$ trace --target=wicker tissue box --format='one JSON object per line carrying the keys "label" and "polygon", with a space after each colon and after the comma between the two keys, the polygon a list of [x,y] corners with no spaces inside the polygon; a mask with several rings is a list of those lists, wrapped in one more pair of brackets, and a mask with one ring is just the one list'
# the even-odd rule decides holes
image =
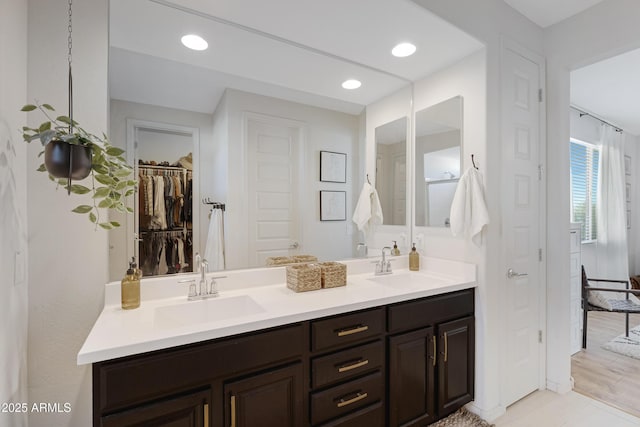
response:
{"label": "wicker tissue box", "polygon": [[317,257],[310,255],[295,255],[290,258],[292,258],[292,262],[297,263],[311,263],[316,262],[318,261]]}
{"label": "wicker tissue box", "polygon": [[296,292],[304,292],[314,290],[321,289],[321,267],[313,264],[294,264],[286,267],[286,273],[287,287]]}
{"label": "wicker tissue box", "polygon": [[321,271],[321,278],[322,288],[329,288],[342,286],[346,286],[346,274],[347,266],[344,264],[336,262],[324,262],[319,264]]}
{"label": "wicker tissue box", "polygon": [[275,257],[267,257],[266,260],[266,266],[281,266],[291,264],[295,262],[291,257],[283,256],[277,256]]}

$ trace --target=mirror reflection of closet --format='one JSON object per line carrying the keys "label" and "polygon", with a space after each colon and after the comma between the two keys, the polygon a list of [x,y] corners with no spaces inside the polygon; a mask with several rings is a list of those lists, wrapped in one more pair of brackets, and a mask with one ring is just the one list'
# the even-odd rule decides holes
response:
{"label": "mirror reflection of closet", "polygon": [[194,185],[197,181],[194,176],[194,149],[199,143],[199,129],[182,126],[136,120],[127,120],[127,135],[129,150],[133,154],[138,182],[138,196],[134,202],[134,214],[133,235],[137,237],[137,243],[129,249],[136,257],[145,277],[192,272],[194,255],[198,250],[198,234],[194,235],[194,224],[198,223],[198,200],[193,201]]}
{"label": "mirror reflection of closet", "polygon": [[415,226],[449,227],[450,208],[461,172],[462,114],[462,96],[457,96],[419,111],[415,115],[415,127],[416,131],[415,144]]}
{"label": "mirror reflection of closet", "polygon": [[407,118],[403,117],[375,128],[376,156],[376,186],[383,214],[383,225],[406,225],[406,206],[407,196],[406,188],[407,166],[406,162],[407,156]]}

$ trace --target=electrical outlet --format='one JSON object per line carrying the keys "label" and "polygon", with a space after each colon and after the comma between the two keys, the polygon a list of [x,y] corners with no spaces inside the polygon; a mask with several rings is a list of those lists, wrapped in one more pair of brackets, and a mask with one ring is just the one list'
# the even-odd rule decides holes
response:
{"label": "electrical outlet", "polygon": [[23,284],[25,280],[25,256],[23,251],[16,251],[14,255],[14,286],[18,286]]}

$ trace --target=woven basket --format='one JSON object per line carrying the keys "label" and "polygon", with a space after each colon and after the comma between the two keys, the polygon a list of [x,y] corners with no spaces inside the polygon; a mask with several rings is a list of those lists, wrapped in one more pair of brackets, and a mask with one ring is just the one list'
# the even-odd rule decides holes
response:
{"label": "woven basket", "polygon": [[312,264],[298,264],[287,266],[286,269],[287,287],[297,292],[304,292],[314,290],[321,289],[321,270],[320,266]]}
{"label": "woven basket", "polygon": [[292,264],[295,262],[291,257],[281,256],[277,256],[275,257],[267,257],[265,261],[266,262],[266,266],[281,266],[285,265]]}
{"label": "woven basket", "polygon": [[318,261],[317,257],[310,255],[295,255],[291,257],[294,263],[313,263]]}
{"label": "woven basket", "polygon": [[324,262],[319,264],[321,268],[321,280],[323,288],[330,288],[342,286],[346,286],[346,275],[347,265],[336,262]]}

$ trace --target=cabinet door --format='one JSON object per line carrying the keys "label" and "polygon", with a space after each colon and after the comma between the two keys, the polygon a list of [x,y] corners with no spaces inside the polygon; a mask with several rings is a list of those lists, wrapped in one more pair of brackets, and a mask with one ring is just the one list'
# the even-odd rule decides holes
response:
{"label": "cabinet door", "polygon": [[438,325],[438,350],[439,355],[438,372],[438,416],[442,417],[454,411],[472,400],[474,395],[474,362],[475,348],[474,317],[469,317],[445,323]]}
{"label": "cabinet door", "polygon": [[389,338],[389,381],[389,426],[422,426],[434,421],[435,392],[434,376],[436,360],[433,327],[427,327],[416,331],[395,336]]}
{"label": "cabinet door", "polygon": [[225,407],[225,425],[233,427],[297,427],[303,425],[303,368],[301,362],[293,365],[260,373],[224,385]]}
{"label": "cabinet door", "polygon": [[139,427],[143,426],[164,427],[209,427],[210,412],[210,391],[207,390],[157,402],[153,404],[141,406],[133,409],[107,416],[101,418],[101,427]]}

